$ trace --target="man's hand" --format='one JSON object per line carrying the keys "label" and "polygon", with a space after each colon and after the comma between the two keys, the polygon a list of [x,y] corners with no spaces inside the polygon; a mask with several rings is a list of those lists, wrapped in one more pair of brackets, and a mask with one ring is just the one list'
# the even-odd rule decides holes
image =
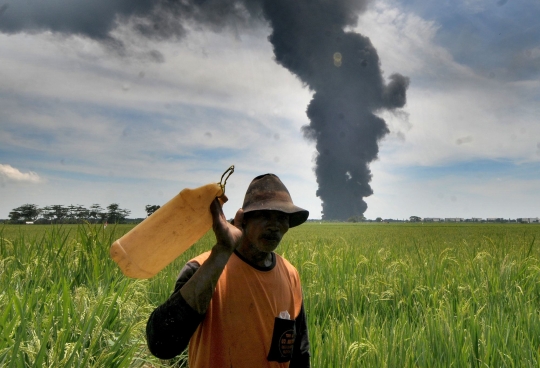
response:
{"label": "man's hand", "polygon": [[217,241],[216,247],[221,247],[232,253],[240,244],[243,235],[242,224],[244,214],[242,209],[239,209],[236,214],[234,220],[234,225],[230,224],[226,219],[218,199],[216,198],[211,204],[210,209],[213,221],[213,228]]}

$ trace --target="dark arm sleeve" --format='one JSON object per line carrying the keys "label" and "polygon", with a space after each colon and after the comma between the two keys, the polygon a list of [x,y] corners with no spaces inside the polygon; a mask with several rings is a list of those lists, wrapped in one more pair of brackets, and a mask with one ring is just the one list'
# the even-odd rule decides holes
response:
{"label": "dark arm sleeve", "polygon": [[296,329],[296,337],[293,349],[293,354],[290,363],[289,368],[310,368],[310,348],[306,316],[303,301],[302,303],[301,310],[298,316],[295,321]]}
{"label": "dark arm sleeve", "polygon": [[189,306],[180,293],[182,287],[201,266],[195,262],[188,262],[181,271],[176,283],[174,292],[165,303],[161,305],[152,312],[147,323],[146,332],[148,348],[153,355],[161,359],[170,359],[182,353],[187,346],[191,337],[206,315],[199,315],[194,309]]}

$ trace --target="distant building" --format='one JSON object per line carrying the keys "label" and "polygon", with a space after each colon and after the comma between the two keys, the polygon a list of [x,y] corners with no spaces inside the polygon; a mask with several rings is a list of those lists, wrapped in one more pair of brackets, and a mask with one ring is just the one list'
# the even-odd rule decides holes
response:
{"label": "distant building", "polygon": [[539,222],[539,218],[518,218],[517,221],[523,223],[537,223]]}
{"label": "distant building", "polygon": [[423,221],[426,222],[442,222],[445,221],[441,218],[424,218]]}
{"label": "distant building", "polygon": [[465,220],[462,218],[445,218],[445,222],[462,222]]}
{"label": "distant building", "polygon": [[474,218],[474,217],[470,220],[473,222],[481,222],[484,220],[481,218]]}

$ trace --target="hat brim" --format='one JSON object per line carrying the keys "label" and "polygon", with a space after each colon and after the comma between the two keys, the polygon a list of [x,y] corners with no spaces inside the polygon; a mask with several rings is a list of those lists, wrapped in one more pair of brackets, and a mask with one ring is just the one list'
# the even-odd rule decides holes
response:
{"label": "hat brim", "polygon": [[263,201],[261,202],[256,202],[249,205],[245,208],[243,208],[243,212],[247,213],[255,211],[268,210],[273,210],[283,212],[289,214],[289,228],[290,228],[303,224],[308,218],[310,212],[291,203],[285,203],[281,201]]}

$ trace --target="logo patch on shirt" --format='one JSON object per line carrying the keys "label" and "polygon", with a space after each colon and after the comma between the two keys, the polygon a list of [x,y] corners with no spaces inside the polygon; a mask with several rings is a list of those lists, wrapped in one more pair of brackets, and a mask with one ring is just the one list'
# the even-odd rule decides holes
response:
{"label": "logo patch on shirt", "polygon": [[279,343],[279,349],[281,356],[285,357],[287,356],[291,356],[292,354],[293,345],[295,340],[295,331],[291,329],[286,331],[280,336]]}

